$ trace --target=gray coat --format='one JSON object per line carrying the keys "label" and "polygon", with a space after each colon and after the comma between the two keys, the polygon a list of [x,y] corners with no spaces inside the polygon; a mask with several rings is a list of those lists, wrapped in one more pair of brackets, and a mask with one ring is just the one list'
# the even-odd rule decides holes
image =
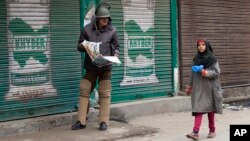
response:
{"label": "gray coat", "polygon": [[200,74],[202,73],[199,72],[195,72],[191,71],[189,80],[188,85],[192,87],[191,97],[192,111],[194,113],[200,112],[201,113],[213,112],[222,114],[222,101],[223,101],[221,85],[219,80],[220,70],[219,63],[217,62],[205,70],[207,70],[208,73],[205,77]]}
{"label": "gray coat", "polygon": [[[96,27],[96,20],[92,20],[92,22],[86,25],[82,31],[81,32],[78,44],[78,51],[82,52],[86,52],[85,51],[81,45],[81,43],[85,40],[93,42],[102,42],[102,44],[100,46],[100,53],[104,56],[112,56],[115,54],[119,55],[119,48],[118,37],[117,33],[116,28],[113,27],[111,23],[111,19],[108,20],[110,20],[108,25],[105,29],[101,30],[98,30]],[[94,71],[105,70],[111,70],[112,68],[112,66],[110,65],[104,66],[100,68],[98,68],[94,63],[93,65],[92,61],[87,53],[85,53],[84,68],[90,70]]]}

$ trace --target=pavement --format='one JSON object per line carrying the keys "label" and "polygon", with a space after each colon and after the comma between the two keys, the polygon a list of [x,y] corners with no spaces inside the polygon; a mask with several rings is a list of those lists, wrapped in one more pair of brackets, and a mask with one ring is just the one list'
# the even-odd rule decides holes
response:
{"label": "pavement", "polygon": [[158,129],[149,127],[141,126],[137,126],[130,124],[123,123],[119,122],[111,121],[110,124],[110,128],[106,131],[99,131],[97,125],[93,123],[88,124],[86,129],[76,130],[70,130],[70,126],[65,126],[54,128],[49,130],[45,130],[33,133],[28,133],[21,135],[14,136],[1,138],[0,141],[111,141],[124,138],[136,136],[140,135],[151,134],[158,132]]}
{"label": "pavement", "polygon": [[[193,141],[190,139],[186,138],[186,134],[191,132],[193,125],[194,118],[189,110],[185,112],[173,112],[165,113],[149,116],[143,116],[132,119],[129,123],[135,125],[142,125],[147,126],[153,128],[159,128],[159,132],[142,136],[138,136],[120,139],[115,141]],[[216,114],[215,120],[216,128],[216,137],[211,139],[207,137],[209,131],[208,126],[208,119],[206,115],[203,116],[203,118],[199,134],[200,138],[199,141],[230,141],[230,134],[229,129],[231,124],[237,124],[250,125],[250,109],[234,110],[225,108],[222,115]],[[239,141],[247,141],[241,138]],[[147,122],[152,121],[154,122]]]}
{"label": "pavement", "polygon": [[[76,118],[76,112],[57,115],[33,118],[0,123],[0,141],[81,141],[156,141],[190,141],[185,136],[185,134],[191,132],[193,124],[193,116],[191,116],[191,112],[190,97],[182,96],[175,96],[173,97],[168,97],[153,99],[117,104],[112,104],[111,109],[110,125],[107,131],[99,131],[97,123],[98,109],[91,109],[90,112],[87,124],[87,128],[75,131],[71,130],[70,129],[71,124],[75,122]],[[229,124],[250,124],[250,110],[247,108],[229,106],[224,109],[224,113],[221,115],[216,115],[216,130],[217,136],[213,139],[208,139],[206,138],[208,131],[206,115],[203,119],[200,134],[200,140],[208,141],[229,141]]]}
{"label": "pavement", "polygon": [[[110,121],[116,121],[111,124],[110,127],[114,126],[117,122],[117,124],[123,123],[126,127],[130,119],[140,116],[147,115],[162,113],[167,112],[171,112],[175,111],[176,112],[190,110],[190,98],[181,96],[176,96],[172,97],[163,97],[152,99],[147,99],[130,102],[115,104],[111,104],[111,108]],[[39,132],[44,131],[58,127],[68,126],[64,128],[69,130],[71,125],[76,121],[76,112],[72,112],[70,113],[66,113],[54,115],[37,117],[19,120],[10,121],[6,122],[0,122],[0,140],[6,137],[17,136]],[[99,110],[91,108],[88,117],[88,121],[87,126],[90,128],[85,129],[86,131],[92,128],[92,124],[97,125]],[[127,134],[125,131],[125,129],[123,134]],[[143,130],[140,131],[144,134]],[[140,133],[135,132],[136,134]],[[151,130],[154,131],[154,129]],[[132,136],[134,135],[129,135]]]}

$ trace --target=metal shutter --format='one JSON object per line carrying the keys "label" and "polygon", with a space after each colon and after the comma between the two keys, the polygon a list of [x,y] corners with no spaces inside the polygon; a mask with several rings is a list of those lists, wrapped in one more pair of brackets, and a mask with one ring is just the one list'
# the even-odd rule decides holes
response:
{"label": "metal shutter", "polygon": [[184,1],[180,0],[179,2],[180,16],[180,44],[181,58],[180,60],[182,69],[181,70],[181,85],[184,86],[187,81],[191,65],[192,59],[196,53],[196,40],[200,38],[205,38],[209,39],[216,55],[218,59],[221,69],[221,74],[220,78],[221,82],[224,87],[228,86],[233,87],[231,86],[250,85],[250,62],[249,64],[250,56],[249,57],[250,50],[249,46],[250,42],[250,30],[249,26],[250,20],[249,16],[250,12],[250,1],[245,0],[241,1],[231,0],[230,1],[224,0],[188,0]]}
{"label": "metal shutter", "polygon": [[111,1],[107,1],[112,5],[111,12],[113,25],[117,27],[120,44],[120,58],[123,63],[119,66],[114,65],[113,69],[112,84],[112,102],[114,103],[156,97],[165,96],[169,96],[173,94],[173,87],[172,50],[171,35],[170,12],[170,0],[133,0]]}
{"label": "metal shutter", "polygon": [[70,1],[66,0],[0,0],[0,62],[1,66],[0,71],[0,121],[24,118],[72,111],[75,107],[79,90],[79,81],[81,77],[81,57],[76,48],[79,36],[80,26],[80,21],[79,0]]}

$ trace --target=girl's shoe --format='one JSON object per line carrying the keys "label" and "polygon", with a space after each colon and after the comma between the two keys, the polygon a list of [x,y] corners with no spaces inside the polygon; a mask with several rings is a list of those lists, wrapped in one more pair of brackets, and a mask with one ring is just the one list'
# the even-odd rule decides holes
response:
{"label": "girl's shoe", "polygon": [[215,132],[209,132],[208,136],[206,137],[209,138],[214,138],[216,136]]}
{"label": "girl's shoe", "polygon": [[187,134],[186,137],[194,140],[199,140],[199,135],[195,133],[192,132],[192,133]]}

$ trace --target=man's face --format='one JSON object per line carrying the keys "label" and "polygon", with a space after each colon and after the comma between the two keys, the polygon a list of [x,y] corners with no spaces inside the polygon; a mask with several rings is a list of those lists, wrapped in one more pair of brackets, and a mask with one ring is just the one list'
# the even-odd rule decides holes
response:
{"label": "man's face", "polygon": [[109,18],[99,18],[98,20],[98,24],[99,28],[102,28],[108,25]]}
{"label": "man's face", "polygon": [[206,48],[205,42],[199,42],[198,45],[198,50],[199,52],[203,52],[207,49]]}

